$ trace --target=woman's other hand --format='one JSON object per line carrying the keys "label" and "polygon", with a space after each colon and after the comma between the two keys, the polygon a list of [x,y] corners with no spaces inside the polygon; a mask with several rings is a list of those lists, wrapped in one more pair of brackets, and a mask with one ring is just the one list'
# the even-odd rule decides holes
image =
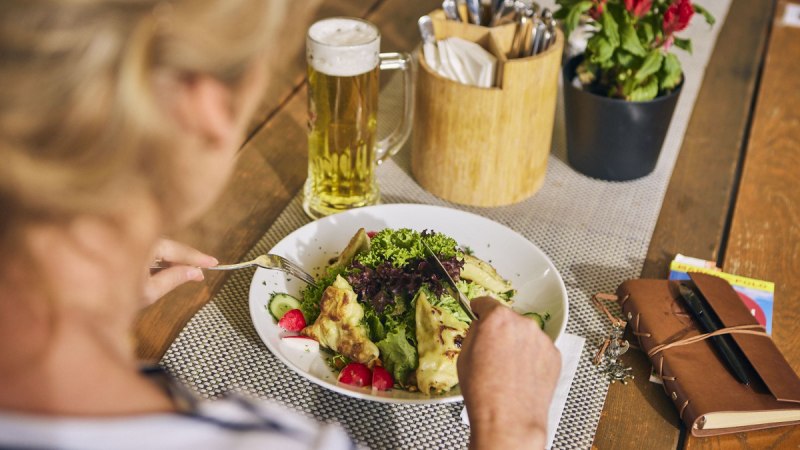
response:
{"label": "woman's other hand", "polygon": [[458,361],[459,382],[468,412],[471,430],[470,449],[506,448],[544,448],[547,434],[547,415],[561,367],[561,357],[550,338],[541,331],[535,321],[520,315],[491,298],[483,297],[471,301],[473,310],[479,319],[473,322],[465,339]]}
{"label": "woman's other hand", "polygon": [[156,245],[153,260],[165,268],[156,270],[150,270],[150,274],[146,281],[144,291],[144,298],[149,305],[179,286],[190,281],[201,281],[205,279],[202,269],[218,265],[218,261],[213,257],[181,243],[167,239],[160,239]]}

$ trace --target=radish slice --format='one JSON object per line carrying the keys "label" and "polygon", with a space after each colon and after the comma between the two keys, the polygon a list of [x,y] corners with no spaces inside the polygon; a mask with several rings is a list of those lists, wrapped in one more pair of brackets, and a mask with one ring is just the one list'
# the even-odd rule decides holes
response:
{"label": "radish slice", "polygon": [[377,390],[388,390],[392,388],[394,383],[392,376],[386,369],[380,366],[376,366],[373,368],[372,379],[372,387]]}
{"label": "radish slice", "polygon": [[310,337],[298,335],[291,335],[281,337],[281,342],[285,348],[310,353],[319,353],[320,346],[318,342]]}
{"label": "radish slice", "polygon": [[364,364],[352,362],[345,366],[339,374],[338,381],[342,383],[359,387],[370,386],[372,381],[372,374],[369,368]]}

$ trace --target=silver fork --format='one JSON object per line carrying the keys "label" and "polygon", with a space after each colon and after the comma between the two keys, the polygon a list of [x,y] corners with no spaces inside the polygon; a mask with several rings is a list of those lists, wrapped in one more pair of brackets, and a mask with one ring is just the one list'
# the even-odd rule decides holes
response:
{"label": "silver fork", "polygon": [[286,258],[275,254],[267,254],[259,256],[253,260],[234,264],[224,265],[219,265],[212,267],[204,268],[208,270],[234,270],[248,267],[257,266],[267,269],[271,269],[280,270],[290,274],[311,285],[315,285],[315,281],[313,277],[297,264]]}

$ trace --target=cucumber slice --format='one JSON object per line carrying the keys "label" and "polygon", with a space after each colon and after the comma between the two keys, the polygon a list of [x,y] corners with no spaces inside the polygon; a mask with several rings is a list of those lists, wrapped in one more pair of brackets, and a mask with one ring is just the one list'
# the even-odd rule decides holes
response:
{"label": "cucumber slice", "polygon": [[522,315],[529,318],[537,322],[541,329],[544,330],[546,321],[549,320],[550,316],[547,312],[543,315],[535,312],[527,312]]}
{"label": "cucumber slice", "polygon": [[271,298],[268,305],[268,309],[270,313],[276,321],[279,321],[288,311],[300,308],[300,301],[291,295],[284,293],[274,293]]}

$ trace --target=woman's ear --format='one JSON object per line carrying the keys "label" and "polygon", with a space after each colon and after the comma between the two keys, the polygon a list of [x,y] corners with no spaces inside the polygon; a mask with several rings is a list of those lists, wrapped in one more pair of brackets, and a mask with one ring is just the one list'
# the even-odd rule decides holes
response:
{"label": "woman's ear", "polygon": [[236,120],[234,108],[234,95],[230,88],[209,75],[197,75],[177,81],[176,89],[167,95],[171,97],[172,109],[176,115],[176,119],[180,125],[213,148],[227,146],[234,136],[236,131]]}

